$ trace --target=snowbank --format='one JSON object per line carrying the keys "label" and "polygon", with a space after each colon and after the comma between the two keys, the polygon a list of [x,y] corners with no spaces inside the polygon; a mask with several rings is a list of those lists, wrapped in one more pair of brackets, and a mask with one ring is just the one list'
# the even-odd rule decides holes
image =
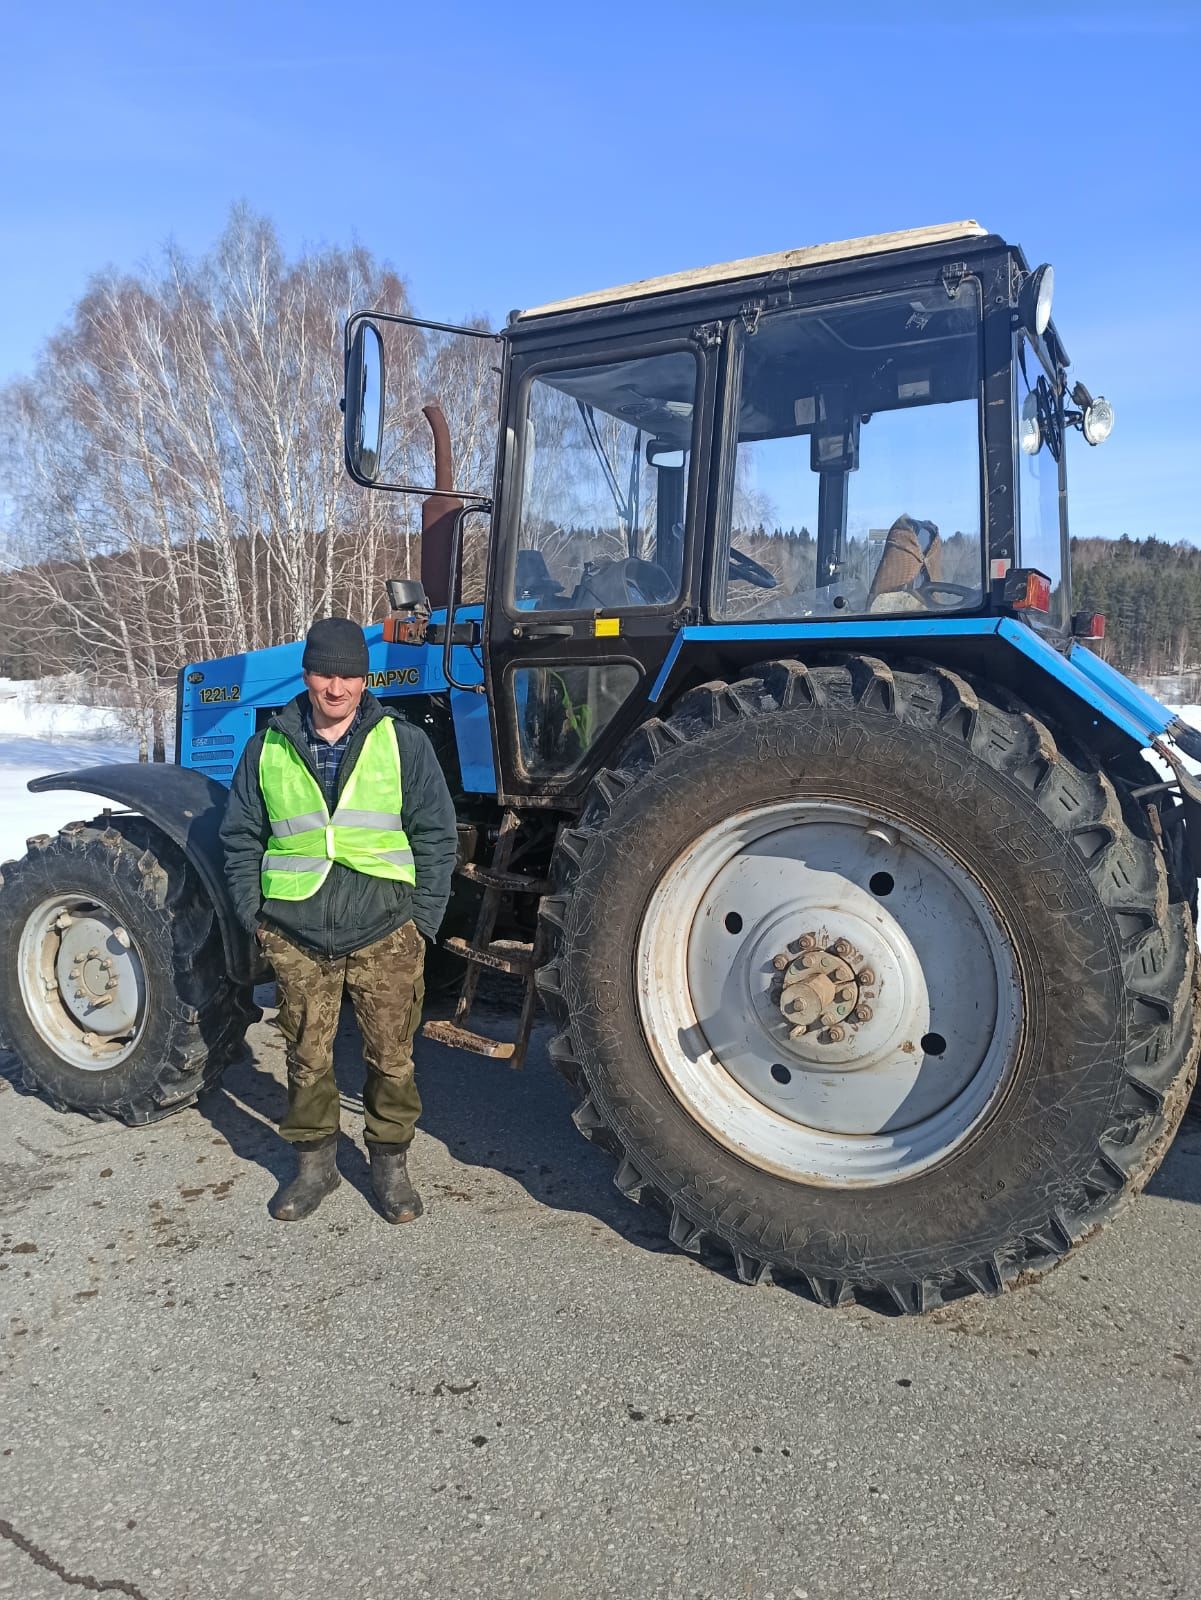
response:
{"label": "snowbank", "polygon": [[34,795],[26,787],[29,780],[48,773],[137,759],[137,748],[114,725],[110,710],[71,703],[49,703],[38,698],[36,686],[0,678],[0,862],[24,855],[26,838],[39,833],[52,833],[68,821],[95,816],[108,801],[76,791]]}
{"label": "snowbank", "polygon": [[[1184,705],[1171,708],[1192,727],[1201,729],[1201,705]],[[1152,753],[1148,753],[1148,758],[1166,779],[1173,775],[1168,765]],[[1183,765],[1191,773],[1201,772],[1201,763],[1177,752]]]}

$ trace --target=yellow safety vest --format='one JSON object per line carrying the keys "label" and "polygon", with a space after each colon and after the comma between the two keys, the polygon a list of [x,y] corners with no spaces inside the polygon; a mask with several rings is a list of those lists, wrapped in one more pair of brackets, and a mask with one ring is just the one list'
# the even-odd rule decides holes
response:
{"label": "yellow safety vest", "polygon": [[275,729],[267,730],[259,761],[259,783],[272,829],[262,861],[261,882],[263,898],[294,901],[310,899],[326,880],[332,861],[365,875],[415,884],[414,858],[401,822],[402,787],[399,751],[395,734],[386,717],[370,729],[331,818],[320,784],[291,741]]}

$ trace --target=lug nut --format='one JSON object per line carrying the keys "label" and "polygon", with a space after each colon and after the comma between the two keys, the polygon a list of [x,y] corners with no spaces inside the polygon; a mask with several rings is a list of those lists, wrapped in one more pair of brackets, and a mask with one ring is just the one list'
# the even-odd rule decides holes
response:
{"label": "lug nut", "polygon": [[871,1020],[873,1013],[870,1006],[860,1005],[852,1014],[851,1020],[857,1022],[862,1023]]}
{"label": "lug nut", "polygon": [[852,953],[852,947],[849,942],[844,938],[837,939],[832,947],[833,954],[844,958]]}
{"label": "lug nut", "polygon": [[791,963],[791,958],[786,954],[779,954],[773,960],[773,968],[777,971],[784,971]]}
{"label": "lug nut", "polygon": [[869,986],[875,983],[876,979],[873,969],[865,968],[858,973],[858,980],[861,986]]}
{"label": "lug nut", "polygon": [[811,932],[801,936],[797,942],[799,949],[803,952],[812,951],[816,946],[816,937]]}
{"label": "lug nut", "polygon": [[840,1025],[836,1024],[829,1027],[827,1031],[827,1036],[830,1042],[835,1043],[843,1042],[845,1035],[845,1031]]}

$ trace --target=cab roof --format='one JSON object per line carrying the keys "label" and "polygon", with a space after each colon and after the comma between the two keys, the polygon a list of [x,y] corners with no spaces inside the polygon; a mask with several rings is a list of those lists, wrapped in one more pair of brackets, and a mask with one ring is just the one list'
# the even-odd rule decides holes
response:
{"label": "cab roof", "polygon": [[522,322],[538,317],[647,297],[663,293],[765,275],[779,271],[836,262],[931,245],[986,237],[988,230],[972,219],[949,223],[871,235],[854,239],[801,247],[637,281],[552,302],[517,312],[509,321]]}

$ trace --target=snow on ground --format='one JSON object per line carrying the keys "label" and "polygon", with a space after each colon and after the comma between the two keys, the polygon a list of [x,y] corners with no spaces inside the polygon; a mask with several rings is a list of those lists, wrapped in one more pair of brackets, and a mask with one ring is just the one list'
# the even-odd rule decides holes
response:
{"label": "snow on ground", "polygon": [[[1201,705],[1183,705],[1169,708],[1174,710],[1180,718],[1194,728],[1201,729]],[[1175,750],[1186,770],[1192,773],[1201,772],[1201,763]],[[1150,752],[1148,758],[1165,778],[1170,778],[1172,774],[1168,764]]]}
{"label": "snow on ground", "polygon": [[77,704],[54,704],[38,701],[34,685],[0,679],[0,862],[24,855],[28,836],[53,832],[69,821],[96,815],[107,801],[75,791],[31,794],[26,787],[29,780],[45,774],[120,761],[137,761],[137,747],[114,725],[111,711]]}

